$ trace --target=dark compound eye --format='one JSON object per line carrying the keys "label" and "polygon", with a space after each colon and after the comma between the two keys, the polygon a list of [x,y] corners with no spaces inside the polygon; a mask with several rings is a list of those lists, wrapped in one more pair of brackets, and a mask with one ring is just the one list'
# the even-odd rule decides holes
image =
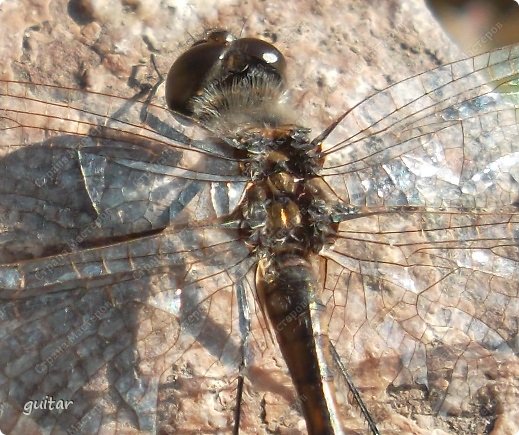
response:
{"label": "dark compound eye", "polygon": [[229,32],[222,30],[210,32],[205,39],[197,42],[174,62],[168,74],[166,84],[166,98],[168,106],[173,110],[190,117],[193,113],[191,101],[193,97],[200,96],[204,89],[211,85],[221,86],[226,84],[230,85],[235,77],[249,73],[252,69],[259,69],[273,76],[278,82],[283,82],[286,66],[285,59],[279,50],[267,42],[256,38],[248,38],[234,39]]}

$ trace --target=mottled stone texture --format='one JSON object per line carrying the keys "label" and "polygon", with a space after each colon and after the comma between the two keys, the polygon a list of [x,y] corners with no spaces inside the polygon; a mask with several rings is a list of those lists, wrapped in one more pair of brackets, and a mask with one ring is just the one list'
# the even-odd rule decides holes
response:
{"label": "mottled stone texture", "polygon": [[[450,42],[420,1],[393,1],[377,2],[324,0],[292,2],[251,0],[247,2],[222,1],[216,2],[190,1],[118,0],[114,1],[88,0],[52,1],[6,0],[0,3],[0,21],[3,32],[0,42],[0,78],[85,88],[86,90],[128,96],[136,94],[143,85],[153,85],[157,79],[149,60],[153,53],[160,72],[165,75],[173,59],[205,30],[216,27],[229,29],[236,34],[261,37],[274,42],[286,54],[290,84],[288,96],[293,102],[297,119],[318,133],[336,117],[370,94],[392,83],[463,56]],[[295,399],[279,353],[268,348],[263,365],[250,369],[245,390],[243,427],[246,433],[304,433],[304,422],[295,409]],[[159,423],[175,433],[192,433],[177,431],[178,421],[192,430],[222,427],[232,422],[233,390],[222,390],[218,378],[201,386],[196,380],[189,382],[189,373],[196,372],[197,359],[193,358],[185,368],[185,377],[161,377],[161,413]],[[429,433],[436,426],[436,433],[472,433],[473,426],[470,418],[437,419],[421,407],[421,391],[394,392],[390,399],[379,390],[372,394],[385,402],[377,404],[368,399],[378,419],[383,422],[382,433]],[[376,361],[367,361],[362,367],[379,371],[358,372],[359,378],[379,378],[381,390],[391,381],[393,360],[382,365]],[[360,434],[366,429],[358,410],[350,411],[351,425]],[[168,393],[180,390],[185,393],[184,402],[168,402]],[[425,413],[417,423],[404,416],[412,410]],[[124,416],[120,419],[134,422],[133,416]],[[501,427],[507,427],[508,422],[500,421]],[[143,332],[150,325],[142,324]]]}

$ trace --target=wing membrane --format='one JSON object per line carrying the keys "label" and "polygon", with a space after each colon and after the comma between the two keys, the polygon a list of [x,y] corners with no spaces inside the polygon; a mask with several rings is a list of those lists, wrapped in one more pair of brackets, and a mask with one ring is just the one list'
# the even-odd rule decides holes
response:
{"label": "wing membrane", "polygon": [[492,208],[510,204],[518,199],[517,168],[519,164],[518,138],[519,72],[519,46],[512,46],[440,67],[397,83],[367,99],[347,113],[328,137],[325,152],[327,158],[323,174],[329,183],[344,201],[358,205],[384,206],[420,205],[431,207]]}
{"label": "wing membrane", "polygon": [[[510,367],[518,368],[517,323],[519,316],[519,250],[516,243],[519,230],[519,216],[516,211],[496,213],[477,213],[409,211],[393,212],[365,217],[342,223],[337,242],[322,254],[328,258],[328,273],[325,291],[330,308],[329,326],[332,341],[351,367],[370,361],[383,361],[380,376],[365,380],[365,388],[379,389],[378,398],[387,400],[383,393],[390,382],[396,388],[426,388],[430,413],[457,415],[478,413],[475,397],[491,385],[508,384]],[[496,389],[493,399],[507,408],[507,396]]]}
{"label": "wing membrane", "polygon": [[[162,406],[159,388],[176,364],[188,364],[191,359],[204,358],[204,370],[191,375],[202,382],[204,377],[220,378],[221,387],[232,388],[230,373],[235,373],[241,361],[239,328],[234,285],[242,279],[252,266],[249,251],[243,243],[216,229],[185,229],[114,245],[3,266],[2,277],[11,276],[6,270],[16,271],[18,287],[4,288],[0,293],[2,301],[2,376],[5,383],[2,391],[4,408],[12,418],[13,430],[21,430],[24,424],[30,424],[20,411],[29,400],[48,396],[64,398],[78,404],[73,411],[57,415],[42,412],[31,413],[31,418],[40,428],[70,430],[84,420],[89,422],[84,430],[113,422],[121,431],[126,423],[145,432],[155,432],[157,408]],[[163,400],[176,401],[175,397],[168,397]]]}
{"label": "wing membrane", "polygon": [[[245,180],[239,174],[238,162],[232,159],[232,149],[226,144],[196,138],[208,133],[195,126],[188,131],[195,137],[187,137],[185,129],[164,109],[153,105],[146,114],[171,123],[166,135],[156,133],[140,119],[146,107],[143,102],[120,99],[115,97],[41,85],[0,81],[0,149],[3,156],[2,167],[1,209],[4,217],[2,237],[7,243],[2,243],[4,261],[55,254],[74,246],[163,228],[171,223],[214,219],[231,213],[237,205],[245,187]],[[125,108],[116,114],[109,114],[121,106]]]}

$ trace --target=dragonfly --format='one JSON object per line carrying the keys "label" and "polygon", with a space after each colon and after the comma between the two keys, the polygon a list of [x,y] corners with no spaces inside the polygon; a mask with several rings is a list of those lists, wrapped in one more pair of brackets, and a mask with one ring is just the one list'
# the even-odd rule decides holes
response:
{"label": "dragonfly", "polygon": [[[0,84],[0,108],[3,190],[0,284],[3,380],[0,430],[10,433],[91,432],[110,427],[117,432],[223,432],[253,424],[253,398],[260,390],[286,398],[288,411],[279,415],[280,426],[290,427],[290,413],[299,414],[306,398],[296,405],[287,372],[270,345],[274,338],[258,296],[258,266],[261,262],[250,219],[244,236],[244,199],[254,183],[256,155],[238,153],[219,128],[142,101],[48,85],[4,80]],[[392,414],[401,414],[418,426],[441,425],[448,416],[483,415],[499,407],[502,416],[514,409],[512,375],[518,364],[517,229],[517,90],[519,48],[515,46],[461,60],[396,83],[355,105],[314,139],[322,166],[317,173],[337,203],[334,236],[325,239],[318,253],[318,294],[336,365],[349,369],[374,420],[381,427],[395,428]],[[358,413],[347,394],[338,398],[338,421],[350,430],[367,431],[366,422],[353,426]]]}

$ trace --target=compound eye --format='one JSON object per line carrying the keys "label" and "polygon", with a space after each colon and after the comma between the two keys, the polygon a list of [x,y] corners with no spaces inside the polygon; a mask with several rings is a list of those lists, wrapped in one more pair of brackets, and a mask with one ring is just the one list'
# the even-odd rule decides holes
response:
{"label": "compound eye", "polygon": [[223,83],[230,84],[234,78],[255,68],[260,68],[274,76],[283,83],[286,66],[284,56],[272,45],[257,38],[244,38],[235,40],[230,33],[224,30],[216,30],[207,34],[206,38],[196,43],[173,63],[168,74],[166,84],[166,100],[170,109],[187,116],[193,116],[192,98],[201,95],[209,84]]}
{"label": "compound eye", "polygon": [[226,48],[227,42],[221,39],[209,39],[210,35],[208,35],[208,39],[197,43],[180,56],[173,64],[170,69],[167,76],[165,93],[167,103],[169,108],[184,115],[191,116],[193,111],[189,108],[189,100],[199,93],[205,82],[206,77],[211,69],[219,59]]}
{"label": "compound eye", "polygon": [[260,65],[267,66],[278,74],[281,80],[285,79],[286,62],[284,56],[278,49],[268,42],[254,38],[242,38],[233,42],[229,51],[229,63],[235,71],[242,71],[251,66],[256,65]]}

